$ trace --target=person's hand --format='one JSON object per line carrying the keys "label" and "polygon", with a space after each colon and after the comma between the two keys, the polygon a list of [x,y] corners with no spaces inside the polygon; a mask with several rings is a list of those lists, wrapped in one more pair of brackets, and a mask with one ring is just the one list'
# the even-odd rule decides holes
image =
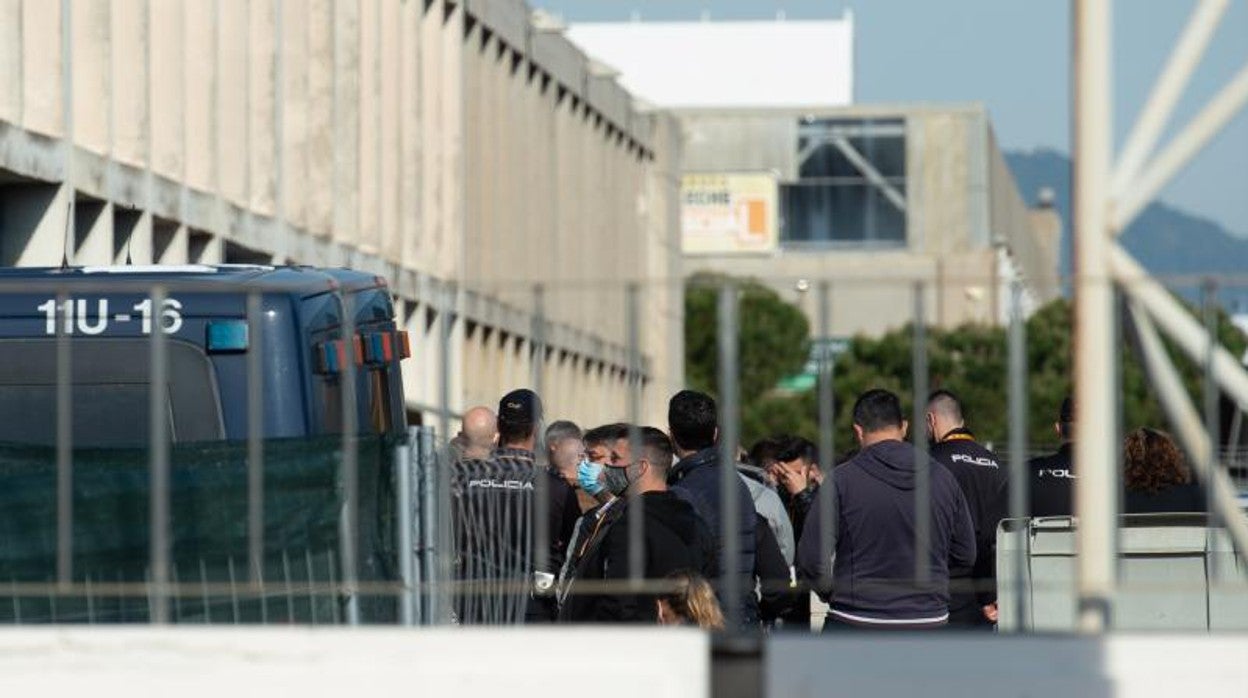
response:
{"label": "person's hand", "polygon": [[779,484],[791,495],[795,496],[805,490],[808,486],[809,482],[807,478],[796,474],[787,469],[782,466],[777,466],[775,470],[775,476]]}
{"label": "person's hand", "polygon": [[999,613],[998,604],[996,602],[983,606],[981,610],[985,618],[989,621],[994,624],[998,622]]}
{"label": "person's hand", "polygon": [[812,466],[809,470],[809,482],[818,485],[822,486],[824,479],[824,474],[818,467]]}

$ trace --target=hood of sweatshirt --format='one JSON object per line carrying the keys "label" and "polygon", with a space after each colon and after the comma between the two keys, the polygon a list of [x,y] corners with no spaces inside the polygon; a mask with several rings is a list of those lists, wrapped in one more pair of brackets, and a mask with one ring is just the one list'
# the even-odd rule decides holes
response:
{"label": "hood of sweatshirt", "polygon": [[868,475],[898,490],[911,491],[915,488],[915,449],[911,444],[902,441],[890,440],[876,443],[860,452],[853,460]]}

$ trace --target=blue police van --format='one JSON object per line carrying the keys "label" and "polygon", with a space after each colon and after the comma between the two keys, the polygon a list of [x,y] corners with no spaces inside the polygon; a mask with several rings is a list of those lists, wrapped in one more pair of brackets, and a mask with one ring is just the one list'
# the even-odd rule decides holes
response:
{"label": "blue police van", "polygon": [[[213,593],[178,595],[174,619],[183,622],[343,622],[344,594],[333,585],[344,578],[385,584],[397,579],[394,515],[394,448],[406,435],[400,361],[410,354],[406,333],[399,330],[385,279],[353,270],[245,265],[189,265],[0,269],[0,598],[0,622],[141,622],[149,619],[150,601],[128,591],[150,579],[151,425],[164,423],[169,446],[170,562],[174,579],[190,580]],[[57,581],[57,521],[58,403],[69,410],[72,451],[73,581],[79,589],[113,583],[114,596],[40,595],[40,585]],[[247,555],[249,424],[259,421],[263,446],[264,550],[259,573]],[[344,547],[344,454],[349,448],[357,465],[351,482],[359,500],[352,544]],[[152,421],[153,346],[163,353],[165,419]],[[394,617],[393,599],[381,594],[364,605],[364,620],[386,621]],[[278,585],[247,597],[232,590],[257,576]],[[257,376],[262,419],[249,418],[249,379]],[[346,550],[358,556],[355,570],[344,569]]]}
{"label": "blue police van", "polygon": [[[397,330],[390,293],[383,278],[350,270],[230,265],[193,267],[16,268],[0,271],[0,441],[53,444],[56,437],[57,334],[71,337],[73,433],[74,446],[134,446],[147,443],[150,334],[160,330],[168,339],[170,438],[176,443],[247,438],[247,352],[260,350],[265,438],[309,436],[340,432],[343,424],[343,376],[348,355],[353,357],[359,425],[377,433],[402,433],[405,417],[399,361],[408,354],[406,334]],[[253,345],[248,319],[248,294],[260,296],[258,346]],[[159,308],[153,308],[148,288],[161,285],[165,295]],[[345,313],[349,313],[354,336],[342,337]]]}

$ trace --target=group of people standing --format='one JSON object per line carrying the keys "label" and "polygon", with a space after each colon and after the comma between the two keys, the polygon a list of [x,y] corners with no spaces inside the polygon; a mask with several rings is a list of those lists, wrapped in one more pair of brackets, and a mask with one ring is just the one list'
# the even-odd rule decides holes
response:
{"label": "group of people standing", "polygon": [[[455,613],[460,624],[557,622],[694,624],[709,628],[811,628],[811,590],[828,604],[824,629],[994,628],[997,618],[995,571],[997,525],[1008,516],[1008,468],[968,430],[961,403],[955,394],[943,389],[929,396],[926,412],[927,454],[908,441],[909,429],[898,395],[877,388],[859,396],[852,411],[857,448],[831,465],[806,438],[782,435],[761,440],[732,463],[721,463],[716,401],[706,394],[685,390],[670,398],[666,429],[615,422],[583,431],[569,420],[544,426],[541,399],[529,389],[504,395],[496,413],[483,406],[468,411],[452,447],[452,528],[455,541]],[[1159,475],[1154,465],[1169,437],[1148,429],[1127,438],[1127,485],[1144,483],[1134,505],[1193,511],[1204,503],[1187,500],[1199,491],[1180,462]],[[1071,458],[1073,406],[1067,399],[1055,427],[1063,443],[1057,452],[1027,464],[1032,516],[1070,515],[1075,472]],[[926,507],[917,507],[919,480],[926,480]],[[733,491],[736,504],[725,508],[727,484]]]}

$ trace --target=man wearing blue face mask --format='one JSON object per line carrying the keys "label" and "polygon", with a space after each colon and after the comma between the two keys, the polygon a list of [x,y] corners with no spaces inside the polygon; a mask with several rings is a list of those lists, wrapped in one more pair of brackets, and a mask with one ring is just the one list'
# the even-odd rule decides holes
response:
{"label": "man wearing blue face mask", "polygon": [[598,426],[583,434],[584,457],[577,467],[577,480],[579,492],[587,494],[594,504],[588,508],[577,522],[558,581],[559,597],[561,603],[582,559],[589,550],[593,549],[621,511],[620,501],[606,488],[604,471],[616,442],[628,439],[628,425],[620,423]]}
{"label": "man wearing blue face mask", "polygon": [[[655,595],[630,592],[627,587],[634,570],[650,582],[658,582],[677,572],[695,573],[711,579],[717,574],[714,539],[691,505],[667,490],[667,477],[674,456],[671,442],[663,432],[652,427],[640,427],[641,452],[634,457],[627,433],[611,447],[611,459],[604,471],[606,487],[623,500],[620,514],[581,559],[561,607],[560,620],[570,622],[657,622]],[[641,517],[640,569],[632,570],[630,525],[631,517]],[[590,593],[578,593],[578,586],[586,588]]]}

